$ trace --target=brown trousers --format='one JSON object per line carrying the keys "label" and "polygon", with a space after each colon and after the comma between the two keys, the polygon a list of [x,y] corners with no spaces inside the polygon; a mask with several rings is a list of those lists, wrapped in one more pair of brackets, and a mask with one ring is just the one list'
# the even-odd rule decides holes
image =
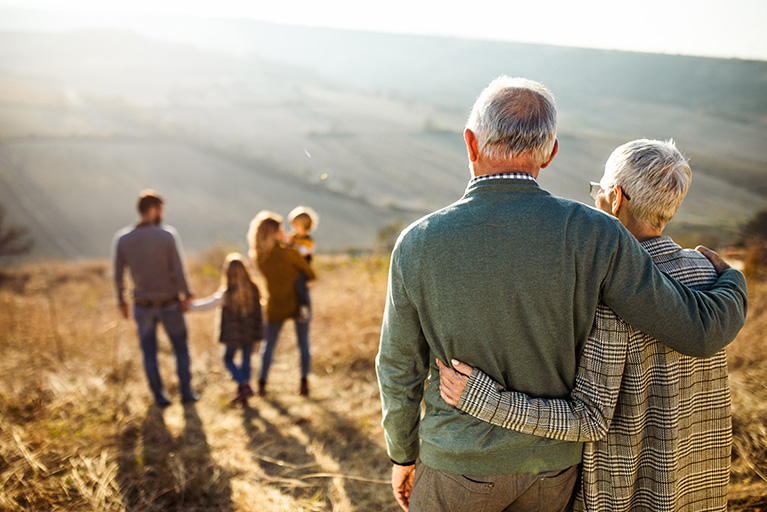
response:
{"label": "brown trousers", "polygon": [[575,484],[578,478],[580,465],[576,465],[566,469],[535,474],[526,473],[482,476],[465,476],[448,473],[427,467],[419,460],[416,464],[413,489],[410,497],[409,512],[566,512],[572,510]]}

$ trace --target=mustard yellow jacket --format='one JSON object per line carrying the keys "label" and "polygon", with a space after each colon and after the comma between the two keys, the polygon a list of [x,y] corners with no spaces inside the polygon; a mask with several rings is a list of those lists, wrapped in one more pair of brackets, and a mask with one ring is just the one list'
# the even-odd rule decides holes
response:
{"label": "mustard yellow jacket", "polygon": [[267,322],[272,323],[282,322],[297,315],[298,311],[298,302],[296,290],[296,281],[302,272],[307,276],[308,281],[316,278],[314,271],[296,249],[278,243],[262,261],[257,261],[257,265],[266,280],[268,293],[266,312]]}

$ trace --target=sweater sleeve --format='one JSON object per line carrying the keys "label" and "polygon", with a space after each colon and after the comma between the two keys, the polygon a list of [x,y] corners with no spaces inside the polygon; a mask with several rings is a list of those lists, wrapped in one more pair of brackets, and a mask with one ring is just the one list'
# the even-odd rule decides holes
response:
{"label": "sweater sleeve", "polygon": [[508,391],[479,369],[474,369],[456,407],[481,420],[503,428],[515,430],[527,434],[564,441],[583,442],[599,440],[606,435],[615,410],[627,354],[629,327],[605,306],[600,305],[597,310],[595,323],[580,359],[575,386],[569,399],[557,399],[535,398],[520,392]]}
{"label": "sweater sleeve", "polygon": [[735,269],[725,270],[709,291],[694,291],[658,270],[650,257],[627,231],[619,241],[617,248],[612,252],[608,272],[602,283],[602,301],[631,326],[657,339],[669,347],[683,354],[695,357],[710,357],[730,343],[745,323],[747,304],[747,294],[745,276]]}
{"label": "sweater sleeve", "polygon": [[126,263],[125,259],[120,247],[120,231],[114,237],[112,248],[113,270],[113,278],[115,286],[117,301],[118,305],[125,305],[126,303],[124,294],[125,282],[124,274]]}
{"label": "sweater sleeve", "polygon": [[419,426],[422,400],[424,391],[424,382],[428,374],[429,349],[422,331],[417,310],[408,297],[398,257],[399,251],[395,248],[390,268],[388,290],[379,349],[376,359],[376,368],[381,396],[383,413],[383,424],[389,457],[397,464],[407,464],[415,461],[419,453]]}
{"label": "sweater sleeve", "polygon": [[214,309],[223,301],[224,291],[218,291],[210,296],[202,299],[198,299],[193,301],[189,304],[188,312],[201,312],[208,311]]}

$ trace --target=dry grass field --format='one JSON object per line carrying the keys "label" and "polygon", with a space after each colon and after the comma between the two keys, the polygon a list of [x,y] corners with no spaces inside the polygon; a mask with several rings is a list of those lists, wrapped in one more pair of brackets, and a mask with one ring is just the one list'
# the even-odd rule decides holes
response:
{"label": "dry grass field", "polygon": [[[316,306],[312,327],[314,361],[311,398],[298,397],[298,356],[290,324],[285,327],[265,399],[252,399],[250,408],[229,406],[234,387],[221,361],[222,349],[213,339],[215,312],[188,314],[194,386],[203,395],[198,404],[183,406],[179,403],[173,358],[166,338],[161,338],[161,371],[174,404],[162,412],[151,404],[132,321],[123,321],[116,312],[106,261],[42,264],[0,270],[0,510],[135,511],[398,511],[388,486],[389,462],[385,452],[373,362],[377,346],[386,285],[385,258],[320,257],[316,263],[320,279],[312,289]],[[767,510],[767,366],[763,363],[767,344],[767,283],[751,283],[750,322],[729,349],[735,436],[730,510]],[[216,290],[223,251],[212,251],[189,265],[193,283],[199,297]]]}

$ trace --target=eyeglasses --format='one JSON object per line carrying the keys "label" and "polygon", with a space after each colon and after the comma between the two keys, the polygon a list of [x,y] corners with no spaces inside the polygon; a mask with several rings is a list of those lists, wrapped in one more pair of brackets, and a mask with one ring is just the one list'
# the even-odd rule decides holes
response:
{"label": "eyeglasses", "polygon": [[[592,199],[596,201],[598,195],[603,189],[599,182],[589,182],[590,187],[589,194]],[[632,200],[628,194],[622,187],[621,189],[626,200]],[[610,188],[614,188],[618,185],[610,185]]]}

